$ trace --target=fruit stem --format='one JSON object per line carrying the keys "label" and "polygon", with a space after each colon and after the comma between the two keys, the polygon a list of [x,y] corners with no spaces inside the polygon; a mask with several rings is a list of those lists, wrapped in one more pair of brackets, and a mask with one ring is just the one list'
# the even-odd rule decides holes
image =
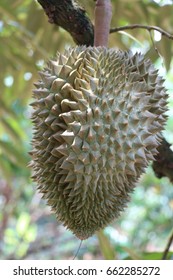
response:
{"label": "fruit stem", "polygon": [[107,47],[108,45],[108,41],[110,26],[112,15],[112,9],[111,0],[97,0],[95,8],[95,19],[94,38],[94,46],[103,46]]}

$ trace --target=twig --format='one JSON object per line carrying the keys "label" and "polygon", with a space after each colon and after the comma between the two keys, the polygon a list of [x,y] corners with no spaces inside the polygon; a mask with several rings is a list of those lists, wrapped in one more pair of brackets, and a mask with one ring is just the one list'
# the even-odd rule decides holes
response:
{"label": "twig", "polygon": [[139,28],[148,30],[150,32],[152,30],[154,30],[162,34],[162,36],[164,36],[172,40],[173,40],[173,35],[169,33],[161,28],[157,26],[144,25],[140,24],[131,24],[133,25],[128,25],[120,27],[115,28],[111,28],[110,30],[110,34],[112,33],[121,31],[126,30],[135,29]]}
{"label": "twig", "polygon": [[77,256],[81,247],[83,240],[81,240],[78,248],[76,253],[75,254],[73,258],[74,261]]}
{"label": "twig", "polygon": [[163,253],[162,260],[166,260],[167,256],[169,252],[170,247],[173,241],[173,231],[170,237],[169,237],[167,245]]}

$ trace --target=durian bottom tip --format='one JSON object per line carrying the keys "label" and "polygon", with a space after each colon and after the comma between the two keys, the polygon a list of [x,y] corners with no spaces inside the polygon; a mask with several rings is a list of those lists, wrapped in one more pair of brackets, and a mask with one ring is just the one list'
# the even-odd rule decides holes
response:
{"label": "durian bottom tip", "polygon": [[86,235],[78,234],[74,233],[77,238],[81,240],[84,240],[88,239],[91,235]]}

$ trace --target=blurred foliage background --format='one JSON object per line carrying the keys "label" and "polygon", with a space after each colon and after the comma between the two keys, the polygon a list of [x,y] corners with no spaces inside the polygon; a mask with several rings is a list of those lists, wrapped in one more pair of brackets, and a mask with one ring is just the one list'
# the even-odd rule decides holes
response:
{"label": "blurred foliage background", "polygon": [[[47,18],[37,1],[29,0],[1,0],[0,5],[0,144],[0,259],[72,259],[79,245],[79,241],[57,221],[44,201],[36,190],[36,185],[30,180],[30,170],[27,165],[30,159],[28,153],[31,148],[30,143],[32,135],[32,125],[30,120],[31,110],[29,104],[32,99],[33,84],[38,78],[38,70],[42,68],[48,58],[55,56],[56,50],[63,51],[64,48],[74,44],[68,33],[61,29],[48,23]],[[77,258],[83,259],[161,259],[173,227],[173,187],[167,178],[157,179],[150,166],[139,181],[128,207],[119,219],[110,225],[103,231],[83,242]],[[124,32],[110,34],[110,47],[117,47],[125,50],[130,48],[134,51],[140,51],[150,57],[166,80],[165,84],[170,95],[169,104],[168,120],[164,133],[165,137],[169,143],[173,145],[173,41],[161,36],[158,32],[151,32],[141,29],[137,29]],[[173,33],[173,1],[129,0],[112,0],[113,12],[112,27],[116,27],[135,23],[160,26],[168,32]],[[92,21],[94,16],[94,0],[82,0],[78,3],[83,5]],[[173,259],[173,247],[168,257]]]}

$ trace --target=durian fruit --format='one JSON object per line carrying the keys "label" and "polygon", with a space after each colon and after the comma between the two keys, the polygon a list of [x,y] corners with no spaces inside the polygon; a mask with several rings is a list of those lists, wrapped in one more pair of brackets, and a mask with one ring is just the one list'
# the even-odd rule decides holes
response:
{"label": "durian fruit", "polygon": [[49,61],[47,66],[40,74],[41,79],[37,84],[34,92],[33,113],[32,118],[34,123],[32,158],[33,178],[37,183],[40,191],[60,221],[80,239],[85,239],[117,218],[126,205],[138,179],[150,161],[154,160],[161,137],[161,131],[165,123],[166,101],[167,97],[162,78],[158,76],[158,72],[149,60],[145,59],[143,55],[138,53],[134,55],[132,53],[103,47],[88,47],[82,46],[69,49],[62,54],[58,53],[56,59]]}

